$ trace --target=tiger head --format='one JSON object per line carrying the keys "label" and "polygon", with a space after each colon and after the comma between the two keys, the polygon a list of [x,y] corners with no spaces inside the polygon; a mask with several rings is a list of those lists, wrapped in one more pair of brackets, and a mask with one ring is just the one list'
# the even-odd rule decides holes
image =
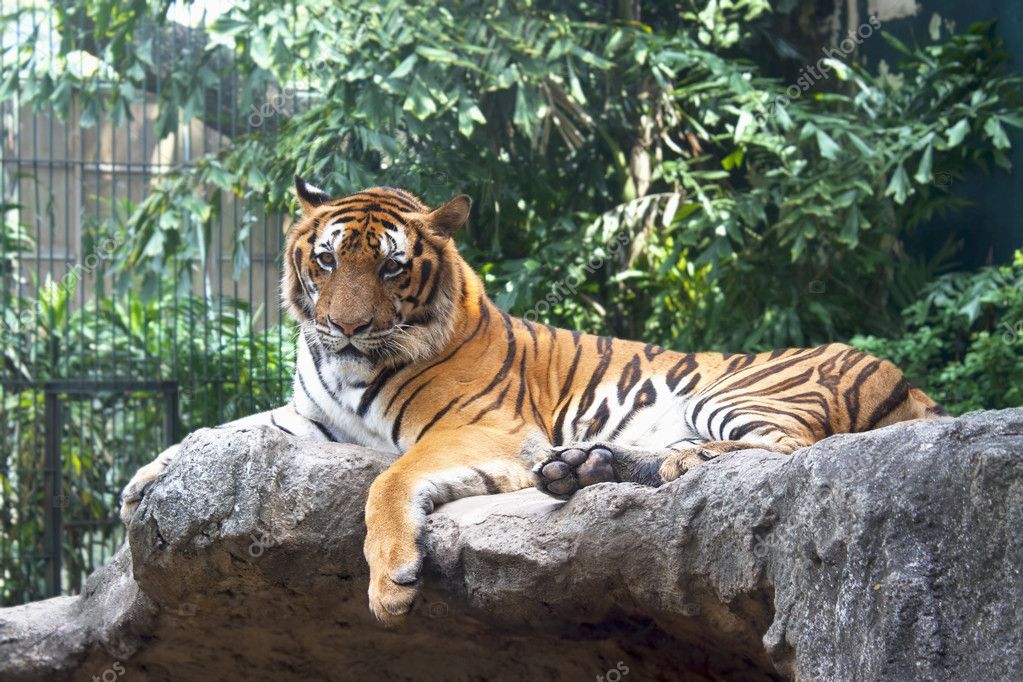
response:
{"label": "tiger head", "polygon": [[462,262],[450,237],[466,222],[472,204],[468,196],[461,194],[433,211],[406,190],[375,187],[336,200],[296,176],[296,191],[303,217],[290,229],[285,253],[282,292],[285,304],[309,344],[352,362],[396,364],[421,360],[440,352],[453,332],[453,308],[463,281]]}

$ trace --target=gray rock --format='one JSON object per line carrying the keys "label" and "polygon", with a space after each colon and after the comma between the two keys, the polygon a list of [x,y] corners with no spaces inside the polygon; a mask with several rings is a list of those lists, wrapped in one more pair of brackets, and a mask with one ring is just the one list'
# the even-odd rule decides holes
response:
{"label": "gray rock", "polygon": [[424,596],[404,629],[379,629],[367,610],[363,506],[369,483],[390,463],[390,455],[352,446],[302,444],[264,430],[205,429],[189,437],[182,453],[143,502],[130,528],[128,545],[91,577],[82,596],[53,599],[0,611],[0,680],[215,680],[675,680],[679,679],[940,680],[1017,678],[1023,647],[1023,410],[1004,410],[834,437],[787,457],[754,450],[726,455],[659,489],[630,484],[598,484],[562,503],[534,491],[465,499],[440,507],[429,519]]}

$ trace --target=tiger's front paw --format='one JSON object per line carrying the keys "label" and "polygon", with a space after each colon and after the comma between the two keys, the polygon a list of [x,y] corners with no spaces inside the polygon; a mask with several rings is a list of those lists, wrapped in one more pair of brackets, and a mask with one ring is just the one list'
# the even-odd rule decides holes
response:
{"label": "tiger's front paw", "polygon": [[537,464],[533,469],[534,480],[538,489],[554,497],[565,499],[581,488],[603,482],[618,481],[613,465],[614,454],[607,447],[599,445],[558,447],[551,450],[549,457]]}
{"label": "tiger's front paw", "polygon": [[409,584],[399,584],[386,575],[374,576],[372,571],[369,590],[369,602],[371,611],[380,623],[387,627],[395,627],[404,622],[405,618],[412,609],[419,594],[419,580],[417,574]]}
{"label": "tiger's front paw", "polygon": [[370,609],[379,622],[388,627],[398,626],[413,608],[420,589],[420,570],[422,561],[414,541],[409,545],[379,537],[369,533],[363,550],[370,567],[370,579],[368,592]]}

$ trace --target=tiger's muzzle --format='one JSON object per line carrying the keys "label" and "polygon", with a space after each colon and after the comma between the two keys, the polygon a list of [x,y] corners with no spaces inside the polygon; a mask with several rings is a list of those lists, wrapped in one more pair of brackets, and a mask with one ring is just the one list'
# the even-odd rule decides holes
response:
{"label": "tiger's muzzle", "polygon": [[[324,325],[314,322],[315,340],[329,353],[354,359],[375,360],[379,355],[385,355],[397,326],[383,330],[370,330],[371,323],[366,323],[364,328],[353,330],[349,324],[348,329],[336,324]],[[350,329],[356,333],[350,334],[344,333]]]}

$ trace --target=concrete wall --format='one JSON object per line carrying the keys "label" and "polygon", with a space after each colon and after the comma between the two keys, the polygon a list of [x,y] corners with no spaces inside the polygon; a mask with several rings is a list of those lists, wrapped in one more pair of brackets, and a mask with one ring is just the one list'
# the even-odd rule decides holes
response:
{"label": "concrete wall", "polygon": [[[91,298],[110,285],[80,267],[96,260],[83,251],[83,233],[87,226],[110,218],[116,209],[122,216],[125,199],[137,204],[157,185],[161,175],[177,164],[217,150],[230,140],[195,119],[161,141],[155,134],[156,104],[133,104],[131,121],[116,127],[107,119],[92,127],[73,126],[40,111],[3,109],[7,132],[0,151],[4,172],[3,202],[18,202],[17,219],[28,227],[36,242],[36,252],[22,256],[21,269],[25,286],[31,288],[29,273],[37,273],[39,283],[49,276],[58,281],[76,266],[82,276],[75,302],[81,305],[83,294]],[[277,323],[279,316],[279,254],[283,241],[281,216],[267,216],[257,207],[250,206],[230,195],[221,201],[221,219],[211,232],[206,271],[193,273],[193,293],[203,294],[207,283],[212,293],[252,301],[253,309],[264,306],[260,326]],[[248,247],[253,266],[236,281],[232,276],[232,251],[237,224],[247,219],[251,223]],[[77,112],[70,120],[78,121]]]}

